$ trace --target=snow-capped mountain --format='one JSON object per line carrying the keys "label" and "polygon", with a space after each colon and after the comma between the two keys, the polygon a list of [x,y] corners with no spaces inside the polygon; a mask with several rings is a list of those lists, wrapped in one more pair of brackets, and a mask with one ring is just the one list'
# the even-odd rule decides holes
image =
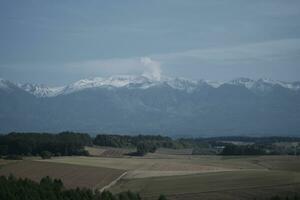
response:
{"label": "snow-capped mountain", "polygon": [[89,132],[132,133],[171,134],[188,134],[198,136],[237,135],[250,134],[263,135],[296,135],[300,133],[300,82],[294,82],[290,83],[265,79],[254,80],[246,78],[240,78],[225,82],[202,80],[197,81],[181,78],[162,77],[158,79],[154,79],[144,76],[114,76],[106,78],[100,78],[84,79],[68,85],[59,87],[51,87],[43,85],[29,84],[17,84],[0,78],[0,132],[17,131],[58,131],[69,130]]}
{"label": "snow-capped mountain", "polygon": [[257,91],[266,92],[272,90],[272,88],[278,86],[288,89],[296,91],[300,90],[300,82],[286,82],[275,80],[265,78],[256,80],[254,80],[247,78],[237,78],[239,79],[235,79],[228,82],[226,83],[241,86],[243,86],[253,91]]}
{"label": "snow-capped mountain", "polygon": [[38,97],[51,97],[59,95],[63,91],[64,87],[49,87],[44,85],[34,84],[27,83],[25,84],[18,84],[20,88]]}
{"label": "snow-capped mountain", "polygon": [[17,87],[18,87],[18,86],[11,82],[7,80],[0,78],[0,89],[5,90],[11,90]]}
{"label": "snow-capped mountain", "polygon": [[64,87],[64,93],[70,93],[83,90],[86,89],[92,88],[107,87],[118,87],[116,88],[123,87],[130,87],[128,86],[135,87],[146,88],[151,86],[155,84],[157,82],[154,80],[152,80],[144,76],[134,76],[124,75],[120,75],[118,76],[112,76],[108,78],[101,78],[99,77],[90,79],[86,79],[80,80],[74,83]]}
{"label": "snow-capped mountain", "polygon": [[243,86],[249,89],[251,89],[255,83],[255,81],[251,79],[247,78],[237,78],[239,79],[235,79],[228,82],[228,84],[238,85],[239,86]]}
{"label": "snow-capped mountain", "polygon": [[218,88],[225,84],[240,86],[244,87],[254,92],[266,92],[271,91],[275,86],[280,87],[295,91],[300,91],[300,82],[287,82],[279,81],[268,79],[262,79],[254,80],[247,78],[238,78],[227,82],[221,81],[216,81],[202,80],[196,81],[188,79],[182,78],[177,78],[163,77],[159,80],[150,78],[145,76],[121,75],[104,78],[99,77],[88,79],[83,79],[71,84],[65,86],[55,87],[51,87],[41,84],[32,84],[28,83],[24,84],[15,84],[9,81],[0,78],[0,88],[4,89],[6,88],[17,87],[38,97],[55,97],[55,96],[68,94],[80,91],[87,89],[96,88],[121,88],[123,87],[137,89],[145,89],[161,85],[167,85],[174,89],[185,91],[190,93],[194,91],[198,88],[204,85],[209,86],[213,88]]}

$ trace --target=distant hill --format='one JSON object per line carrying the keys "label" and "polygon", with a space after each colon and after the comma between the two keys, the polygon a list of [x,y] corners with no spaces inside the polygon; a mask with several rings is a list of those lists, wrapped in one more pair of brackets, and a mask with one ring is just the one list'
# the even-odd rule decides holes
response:
{"label": "distant hill", "polygon": [[156,81],[143,76],[114,76],[107,78],[98,78],[81,80],[70,85],[52,88],[44,85],[28,84],[17,84],[0,78],[0,132],[21,131],[43,131],[56,132],[66,130],[96,133],[130,133],[202,136],[247,135],[259,136],[266,135],[300,135],[300,82],[290,83],[265,79],[253,80],[246,78],[241,78],[226,82],[213,82],[204,80],[194,81],[181,78],[170,78],[166,77]]}

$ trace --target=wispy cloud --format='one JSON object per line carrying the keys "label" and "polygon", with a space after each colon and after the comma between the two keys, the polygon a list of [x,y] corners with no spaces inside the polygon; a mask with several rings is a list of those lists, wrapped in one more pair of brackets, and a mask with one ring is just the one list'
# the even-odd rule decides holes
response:
{"label": "wispy cloud", "polygon": [[10,72],[14,72],[18,70],[20,75],[16,79],[25,82],[29,80],[33,73],[38,74],[37,82],[49,82],[57,85],[57,81],[52,81],[54,76],[59,77],[64,81],[71,82],[84,78],[127,74],[142,75],[157,79],[159,80],[162,75],[169,76],[179,76],[196,79],[226,80],[242,76],[252,78],[256,78],[267,77],[282,80],[300,80],[300,39],[285,39],[280,40],[240,45],[224,48],[196,49],[172,53],[147,55],[139,57],[101,59],[85,60],[78,62],[71,62],[63,64],[54,64],[50,66],[41,65],[38,63],[35,65],[0,65],[0,72],[3,76]]}
{"label": "wispy cloud", "polygon": [[[232,77],[247,75],[243,72],[257,72],[258,77],[260,72],[272,74],[275,68],[285,69],[289,73],[293,72],[283,63],[292,62],[295,69],[296,63],[300,64],[300,39],[285,39],[283,40],[269,41],[265,42],[246,44],[224,48],[196,49],[179,52],[155,55],[155,54],[142,57],[120,58],[107,59],[91,60],[66,64],[65,67],[69,69],[84,73],[90,76],[107,76],[117,74],[142,74],[153,78],[160,79],[162,70],[165,75],[173,74],[188,77],[198,73],[213,79],[213,74],[217,74],[221,77],[225,74],[221,74],[227,70],[227,75],[224,79]],[[267,76],[267,74],[263,74],[260,76]],[[300,68],[298,64],[296,68]],[[180,70],[179,68],[185,68]]]}
{"label": "wispy cloud", "polygon": [[159,61],[154,60],[149,57],[135,57],[131,58],[126,58],[106,59],[92,60],[79,62],[69,63],[65,64],[65,68],[75,71],[85,71],[85,73],[93,75],[97,75],[101,74],[103,75],[126,74],[138,74],[153,78],[159,80],[161,76],[161,65]]}
{"label": "wispy cloud", "polygon": [[298,58],[300,54],[300,39],[285,39],[283,40],[279,40],[257,43],[247,44],[224,48],[201,49],[197,49],[180,52],[166,54],[160,55],[153,55],[153,57],[159,60],[166,62],[177,62],[181,60],[187,61],[188,59],[193,60],[197,59],[201,63],[211,63],[223,65],[230,64],[236,64],[251,63],[255,64],[255,62],[260,61],[274,61],[278,60],[294,58]]}

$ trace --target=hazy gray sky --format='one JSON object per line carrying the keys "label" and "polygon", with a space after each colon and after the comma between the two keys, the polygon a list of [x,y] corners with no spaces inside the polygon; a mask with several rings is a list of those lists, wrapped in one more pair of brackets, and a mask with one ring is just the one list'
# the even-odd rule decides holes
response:
{"label": "hazy gray sky", "polygon": [[141,74],[145,72],[161,73],[167,76],[178,76],[196,79],[227,80],[238,77],[260,78],[265,77],[288,81],[300,80],[300,0],[294,0],[194,0],[147,0],[73,1],[51,0],[47,1],[33,0],[0,0],[0,77],[19,82],[32,82],[56,85],[65,84],[83,78],[121,74]]}

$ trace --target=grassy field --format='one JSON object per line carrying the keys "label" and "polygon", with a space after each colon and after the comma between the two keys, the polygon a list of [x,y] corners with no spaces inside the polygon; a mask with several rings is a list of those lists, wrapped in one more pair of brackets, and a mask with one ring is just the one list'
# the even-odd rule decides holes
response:
{"label": "grassy field", "polygon": [[7,175],[13,174],[18,177],[28,178],[39,182],[42,177],[49,176],[53,178],[57,178],[62,179],[64,183],[66,188],[86,187],[87,188],[101,188],[105,186],[121,175],[125,171],[121,170],[113,169],[97,167],[85,166],[65,164],[34,161],[27,160],[23,161],[19,161],[14,163],[9,164],[0,166],[0,175]]}

